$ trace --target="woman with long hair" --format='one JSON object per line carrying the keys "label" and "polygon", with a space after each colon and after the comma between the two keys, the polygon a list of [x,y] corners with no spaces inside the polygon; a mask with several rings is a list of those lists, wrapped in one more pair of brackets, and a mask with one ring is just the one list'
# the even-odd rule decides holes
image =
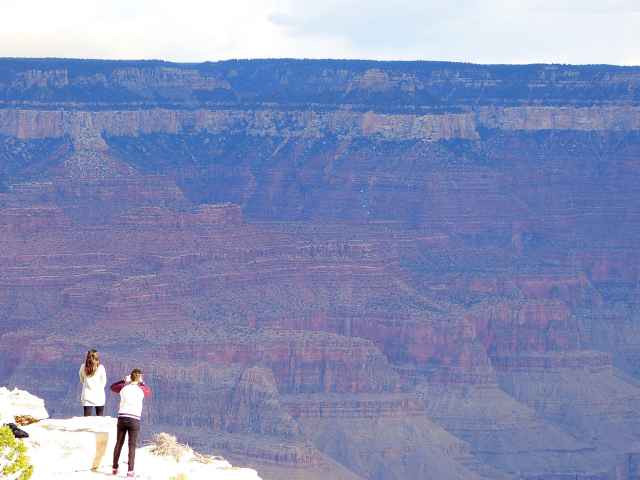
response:
{"label": "woman with long hair", "polygon": [[93,407],[97,416],[103,416],[106,399],[105,392],[105,387],[107,382],[106,371],[104,367],[100,362],[98,352],[92,348],[87,353],[84,363],[80,367],[79,376],[82,387],[81,401],[84,409],[84,416],[91,416]]}

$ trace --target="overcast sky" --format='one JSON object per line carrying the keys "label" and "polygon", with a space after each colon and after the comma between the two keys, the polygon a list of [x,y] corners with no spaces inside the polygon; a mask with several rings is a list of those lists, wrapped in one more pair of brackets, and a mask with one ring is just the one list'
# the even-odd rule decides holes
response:
{"label": "overcast sky", "polygon": [[0,56],[60,57],[131,59],[162,59],[174,61],[199,61],[238,58],[341,58],[450,60],[483,63],[530,63],[534,62],[640,64],[640,0],[268,0],[0,0]]}

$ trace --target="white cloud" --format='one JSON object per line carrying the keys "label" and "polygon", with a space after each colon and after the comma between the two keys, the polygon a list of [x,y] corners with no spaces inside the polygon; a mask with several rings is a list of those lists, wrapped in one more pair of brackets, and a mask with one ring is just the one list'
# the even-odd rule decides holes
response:
{"label": "white cloud", "polygon": [[163,58],[182,61],[195,61],[243,56],[265,56],[276,52],[285,43],[285,36],[267,19],[271,11],[269,1],[235,0],[231,2],[210,2],[190,0],[173,1],[165,0],[64,0],[57,2],[26,0],[16,2],[9,0],[9,4],[0,6],[0,55],[11,56],[111,57],[116,58]]}
{"label": "white cloud", "polygon": [[423,0],[237,0],[230,2],[199,0],[31,0],[0,0],[0,56],[39,56],[110,58],[159,58],[177,61],[198,61],[234,58],[293,57],[320,58],[434,59],[500,63],[553,62],[576,63],[637,63],[640,47],[640,2],[636,0]]}
{"label": "white cloud", "polygon": [[362,0],[315,2],[304,0],[295,0],[287,9],[271,17],[272,21],[294,37],[311,38],[319,34],[339,36],[344,39],[352,51],[364,52],[367,57],[394,59],[443,59],[489,63],[522,63],[545,62],[584,63],[626,63],[631,54],[637,52],[640,45],[640,16],[636,13],[640,5],[637,1],[615,0],[604,2],[596,0],[458,0],[445,2],[400,0],[393,2],[378,0]]}
{"label": "white cloud", "polygon": [[640,4],[635,0],[530,0],[524,2],[531,10],[554,11],[562,11],[571,13],[608,14],[640,12]]}

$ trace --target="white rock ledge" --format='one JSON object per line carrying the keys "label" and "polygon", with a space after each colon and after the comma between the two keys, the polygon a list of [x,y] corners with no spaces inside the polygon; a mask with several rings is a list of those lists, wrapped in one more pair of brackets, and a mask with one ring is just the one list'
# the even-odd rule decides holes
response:
{"label": "white rock ledge", "polygon": [[[117,419],[112,417],[75,417],[66,419],[47,419],[21,428],[29,433],[30,437],[24,441],[34,468],[33,480],[70,479],[78,480],[83,479],[94,480],[106,477],[115,478],[111,474],[112,455],[115,442]],[[261,480],[254,470],[234,467],[223,459],[212,459],[211,463],[203,463],[197,460],[193,454],[185,456],[178,461],[174,457],[160,456],[153,454],[151,445],[136,450],[136,478],[148,480],[158,480],[176,478],[190,480]],[[37,418],[47,417],[42,400],[22,391],[0,389],[0,405],[15,415],[31,415]],[[126,441],[120,457],[120,466],[118,477],[125,477],[127,470],[127,447]],[[20,403],[9,402],[11,398],[21,399]]]}
{"label": "white rock ledge", "polygon": [[23,390],[16,389],[10,390],[4,387],[0,387],[0,425],[14,422],[14,417],[18,415],[28,415],[38,420],[47,419],[49,416],[45,406],[44,400]]}

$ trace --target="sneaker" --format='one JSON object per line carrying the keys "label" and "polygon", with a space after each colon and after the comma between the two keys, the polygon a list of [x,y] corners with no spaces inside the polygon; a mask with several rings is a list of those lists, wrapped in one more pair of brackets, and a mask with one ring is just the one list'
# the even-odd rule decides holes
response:
{"label": "sneaker", "polygon": [[134,478],[135,476],[135,475],[134,471],[128,471],[127,473],[127,477],[130,478]]}
{"label": "sneaker", "polygon": [[112,468],[112,475],[117,475],[118,471],[118,468]]}

